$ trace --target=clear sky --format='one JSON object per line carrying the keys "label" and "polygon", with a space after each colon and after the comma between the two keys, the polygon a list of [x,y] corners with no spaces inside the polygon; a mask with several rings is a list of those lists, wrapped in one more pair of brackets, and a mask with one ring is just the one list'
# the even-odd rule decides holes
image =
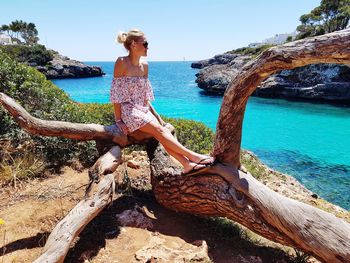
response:
{"label": "clear sky", "polygon": [[125,49],[114,41],[119,30],[127,31],[131,28],[138,28],[145,32],[149,42],[148,61],[155,61],[200,60],[237,48],[245,46],[253,42],[258,42],[279,33],[291,33],[300,24],[299,17],[303,14],[307,13],[320,4],[320,0],[245,0],[241,1],[233,0],[152,0],[0,0],[0,24],[8,24],[12,21],[18,19],[35,23],[39,32],[40,43],[73,59],[84,61],[114,61],[117,56],[126,55]]}

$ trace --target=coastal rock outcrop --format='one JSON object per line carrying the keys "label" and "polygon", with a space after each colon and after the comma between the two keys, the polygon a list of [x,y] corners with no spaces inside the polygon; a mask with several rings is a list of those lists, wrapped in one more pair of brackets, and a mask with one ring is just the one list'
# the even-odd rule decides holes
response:
{"label": "coastal rock outcrop", "polygon": [[193,62],[191,65],[192,68],[197,68],[201,69],[207,66],[211,65],[215,65],[219,64],[219,65],[231,63],[230,62],[240,55],[228,53],[223,53],[225,54],[221,54],[217,55],[212,58],[206,60],[202,60],[197,62]]}
{"label": "coastal rock outcrop", "polygon": [[[263,82],[253,94],[253,96],[274,98],[303,99],[317,101],[325,101],[337,103],[350,103],[350,67],[346,65],[324,64],[314,64],[290,70],[284,70],[277,74],[271,76]],[[237,75],[241,67],[251,59],[250,55],[230,54],[224,54],[223,56],[219,55],[211,59],[196,62],[191,65],[194,68],[202,68],[196,75],[198,87],[209,93],[219,94],[223,94],[232,79]]]}
{"label": "coastal rock outcrop", "polygon": [[[198,68],[202,68],[196,75],[197,79],[196,80],[198,87],[204,90],[209,93],[219,94],[223,94],[225,91],[232,78],[236,76],[239,72],[241,67],[251,59],[251,56],[246,56],[234,54],[225,54],[223,55],[218,55],[211,59],[197,62],[192,64],[191,67]],[[226,55],[231,55],[227,57]]]}
{"label": "coastal rock outcrop", "polygon": [[63,56],[56,52],[53,52],[53,60],[49,62],[49,64],[45,66],[41,66],[31,65],[41,72],[49,79],[77,78],[94,77],[101,76],[105,74],[100,67],[96,66],[90,66],[76,60],[72,60],[65,56]]}
{"label": "coastal rock outcrop", "polygon": [[254,95],[262,97],[271,97],[308,99],[317,100],[322,100],[336,102],[350,102],[350,69],[347,65],[324,64],[315,64],[291,70],[285,70],[276,75],[270,77],[262,83],[260,87],[256,91]]}

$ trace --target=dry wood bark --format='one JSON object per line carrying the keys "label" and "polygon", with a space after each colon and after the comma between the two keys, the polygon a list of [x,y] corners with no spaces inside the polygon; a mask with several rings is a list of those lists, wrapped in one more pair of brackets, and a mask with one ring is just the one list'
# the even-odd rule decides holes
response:
{"label": "dry wood bark", "polygon": [[[243,117],[247,100],[260,82],[276,71],[284,69],[289,69],[313,63],[349,63],[350,53],[350,29],[287,44],[267,50],[255,60],[245,66],[242,71],[232,82],[224,97],[217,127],[214,151],[217,163],[211,167],[191,175],[182,175],[180,169],[172,164],[170,160],[160,146],[149,143],[148,151],[151,160],[152,182],[154,192],[158,201],[168,208],[189,213],[210,216],[225,216],[246,226],[250,229],[271,240],[292,246],[309,253],[326,262],[350,262],[350,225],[344,221],[323,211],[280,195],[272,191],[257,181],[249,174],[237,170],[240,166],[239,154],[240,150]],[[30,133],[51,136],[62,136],[68,138],[83,140],[108,140],[123,146],[137,142],[143,142],[149,137],[141,133],[134,133],[125,138],[112,126],[105,126],[94,124],[77,124],[53,121],[46,121],[34,118],[5,94],[0,94],[0,102],[14,117],[19,124]],[[75,234],[80,232],[85,223],[98,213],[97,210],[86,210],[85,219],[81,219],[79,226],[60,222],[60,226],[66,225],[65,231],[72,228]],[[54,231],[49,245],[56,235],[61,241],[63,236]],[[96,202],[104,203],[100,207],[106,204],[105,198],[96,197]],[[97,163],[91,172],[92,176],[95,168],[104,166]],[[113,170],[116,164],[106,165]],[[71,242],[74,235],[65,237]],[[64,251],[69,247],[65,246]]]}
{"label": "dry wood bark", "polygon": [[205,216],[215,216],[226,217],[243,225],[262,236],[279,243],[290,246],[311,254],[325,262],[350,262],[350,224],[333,215],[311,206],[283,196],[273,191],[255,179],[251,174],[242,172],[229,165],[218,164],[191,175],[182,175],[180,169],[176,167],[160,145],[155,149],[149,146],[149,155],[151,159],[151,166],[153,191],[158,202],[172,210]]}
{"label": "dry wood bark", "polygon": [[113,200],[115,181],[113,173],[121,162],[121,150],[119,146],[115,146],[104,155],[98,159],[94,166],[88,171],[99,176],[105,175],[99,184],[97,192],[90,198],[85,199],[81,201],[69,212],[67,216],[58,223],[49,236],[41,255],[34,263],[55,262],[63,262],[65,257],[69,250],[70,246],[74,240],[90,221],[99,214],[108,203]]}
{"label": "dry wood bark", "polygon": [[180,211],[209,216],[222,216],[227,217],[246,226],[250,229],[271,240],[294,247],[309,253],[321,260],[327,262],[350,262],[350,224],[336,217],[318,209],[284,197],[270,190],[256,180],[248,173],[244,173],[237,170],[240,166],[240,150],[243,119],[247,100],[260,83],[270,75],[282,69],[289,69],[315,63],[350,63],[350,28],[342,31],[290,43],[267,50],[256,59],[247,64],[232,82],[225,93],[217,126],[214,148],[214,156],[219,164],[198,173],[190,178],[181,176],[179,170],[167,168],[172,165],[159,148],[155,152],[149,150],[152,161],[152,184],[157,200],[168,208]]}
{"label": "dry wood bark", "polygon": [[151,137],[143,132],[136,131],[126,136],[118,129],[116,125],[105,126],[97,124],[91,124],[75,123],[60,121],[49,121],[36,118],[31,115],[21,106],[11,98],[5,94],[0,92],[0,103],[13,117],[20,126],[28,132],[32,134],[38,135],[62,137],[70,139],[83,140],[98,140],[111,141],[123,147],[129,145],[137,143],[143,143]]}

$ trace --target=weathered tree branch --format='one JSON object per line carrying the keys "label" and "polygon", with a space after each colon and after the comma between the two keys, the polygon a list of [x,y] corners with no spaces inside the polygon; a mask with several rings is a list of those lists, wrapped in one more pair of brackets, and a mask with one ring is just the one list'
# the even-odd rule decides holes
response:
{"label": "weathered tree branch", "polygon": [[[86,190],[85,196],[86,198],[91,190],[93,182],[98,183],[100,180],[101,176],[113,173],[122,162],[122,157],[121,148],[118,146],[114,146],[106,153],[98,159],[95,163],[89,170],[89,175],[90,181],[88,186]],[[113,189],[112,194],[113,196],[114,190],[114,189]]]}
{"label": "weathered tree branch", "polygon": [[316,63],[333,63],[350,64],[350,28],[344,30],[324,35],[292,42],[266,50],[257,58],[244,66],[241,73],[236,76],[231,82],[225,93],[221,108],[217,126],[214,148],[214,154],[217,159],[224,163],[230,164],[237,168],[240,166],[239,156],[241,143],[242,130],[242,126],[246,104],[249,97],[255,90],[260,83],[274,73],[281,70],[290,69]]}
{"label": "weathered tree branch", "polygon": [[172,164],[171,160],[162,147],[158,145],[156,149],[149,147],[151,162],[152,181],[153,191],[158,202],[172,210],[205,216],[217,216],[229,218],[245,226],[255,232],[271,240],[296,248],[313,255],[324,262],[340,263],[350,262],[350,224],[333,215],[311,206],[283,196],[273,191],[252,177],[251,174],[238,171],[235,167],[218,164],[192,175],[182,175],[181,170]]}
{"label": "weathered tree branch", "polygon": [[144,133],[137,131],[132,133],[127,136],[123,135],[122,133],[116,125],[105,126],[97,124],[91,124],[75,123],[60,121],[49,121],[36,118],[29,114],[25,109],[4,93],[0,93],[0,102],[5,109],[10,113],[18,124],[29,133],[38,135],[62,137],[70,139],[83,140],[102,140],[111,141],[123,147],[129,145],[137,143],[142,143],[150,139],[150,136]]}
{"label": "weathered tree branch", "polygon": [[283,69],[289,69],[313,63],[350,63],[350,28],[338,32],[290,43],[267,50],[256,59],[247,64],[231,83],[224,96],[217,127],[214,148],[214,155],[217,161],[222,163],[200,172],[190,178],[181,176],[178,170],[169,169],[170,164],[166,157],[157,150],[153,154],[150,149],[150,158],[153,158],[152,165],[152,184],[157,200],[170,209],[209,216],[225,216],[242,224],[261,235],[270,239],[305,251],[326,262],[350,262],[350,225],[344,221],[318,209],[290,199],[280,196],[255,180],[251,175],[236,171],[240,166],[240,150],[243,118],[247,101],[260,82],[272,74]]}
{"label": "weathered tree branch", "polygon": [[98,215],[109,202],[113,200],[113,196],[115,187],[115,182],[113,173],[121,162],[121,150],[119,146],[115,146],[103,156],[98,159],[94,166],[90,169],[89,173],[93,173],[98,176],[105,175],[103,179],[99,183],[97,192],[90,198],[85,199],[79,202],[69,213],[69,214],[58,223],[51,233],[46,243],[41,256],[34,263],[49,262],[63,262],[65,257],[69,250],[71,244],[74,240],[90,221]]}

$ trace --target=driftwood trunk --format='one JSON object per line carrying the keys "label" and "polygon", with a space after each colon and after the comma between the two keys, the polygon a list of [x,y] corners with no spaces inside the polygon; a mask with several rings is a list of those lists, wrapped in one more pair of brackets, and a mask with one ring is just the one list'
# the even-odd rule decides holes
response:
{"label": "driftwood trunk", "polygon": [[158,147],[156,151],[149,150],[152,161],[152,185],[158,202],[169,208],[179,211],[208,216],[223,216],[238,222],[259,234],[271,240],[294,247],[311,254],[324,262],[350,262],[350,224],[330,214],[313,207],[277,194],[253,178],[250,174],[239,171],[240,165],[240,151],[243,119],[248,98],[255,90],[260,83],[272,74],[284,69],[290,69],[314,63],[350,63],[350,28],[342,31],[290,43],[272,48],[264,52],[256,59],[247,64],[231,83],[225,93],[216,130],[216,135],[213,152],[218,164],[191,177],[184,177],[177,171],[171,172],[163,167],[163,163],[170,164],[166,154]]}
{"label": "driftwood trunk", "polygon": [[97,160],[97,161],[93,167],[89,171],[90,176],[98,176],[105,175],[98,185],[98,190],[91,198],[87,198],[81,201],[71,210],[67,216],[58,223],[51,233],[47,240],[41,256],[33,263],[58,262],[63,262],[65,257],[69,250],[71,244],[74,240],[90,221],[99,214],[108,203],[113,200],[113,196],[115,187],[115,182],[113,173],[121,162],[121,150],[119,146],[115,146]]}
{"label": "driftwood trunk", "polygon": [[242,172],[230,165],[217,164],[196,174],[183,176],[178,168],[168,169],[172,165],[169,157],[162,147],[158,146],[154,151],[154,147],[150,147],[151,166],[153,191],[158,202],[164,206],[177,211],[206,216],[216,216],[225,217],[235,221],[264,237],[279,243],[293,247],[313,255],[324,262],[350,262],[350,224],[331,214],[311,206],[283,196],[273,191],[255,179],[251,174]]}
{"label": "driftwood trunk", "polygon": [[[170,209],[195,214],[209,216],[223,216],[238,222],[255,232],[271,240],[297,248],[313,255],[324,262],[350,262],[350,224],[330,214],[313,207],[277,194],[259,182],[246,172],[239,171],[240,163],[239,155],[240,151],[243,118],[247,101],[260,82],[279,70],[293,68],[314,63],[350,63],[350,28],[342,31],[290,43],[267,50],[256,59],[247,64],[231,83],[224,96],[217,127],[214,147],[215,165],[194,174],[184,176],[179,168],[174,166],[162,147],[153,143],[148,143],[148,151],[151,162],[152,180],[154,194],[159,202]],[[0,94],[0,102],[14,117],[19,124],[30,133],[51,136],[61,136],[74,139],[111,141],[122,147],[129,144],[146,142],[150,137],[137,131],[126,138],[113,126],[103,126],[95,124],[79,124],[47,121],[34,118],[5,94]],[[72,224],[72,212],[80,209],[80,204],[56,227],[45,248],[45,253],[56,247],[61,247],[61,256],[50,262],[61,262],[64,258],[70,243],[88,222],[106,205],[105,196],[97,194],[96,198],[101,205],[97,208],[87,211],[77,225]],[[110,173],[117,167],[119,160],[110,156],[102,157],[90,171],[90,178]],[[62,245],[64,239],[62,233],[70,231],[74,233],[66,239],[67,245]],[[49,262],[47,254],[36,262]],[[57,238],[58,242],[50,242]],[[62,227],[61,231],[55,231]]]}

